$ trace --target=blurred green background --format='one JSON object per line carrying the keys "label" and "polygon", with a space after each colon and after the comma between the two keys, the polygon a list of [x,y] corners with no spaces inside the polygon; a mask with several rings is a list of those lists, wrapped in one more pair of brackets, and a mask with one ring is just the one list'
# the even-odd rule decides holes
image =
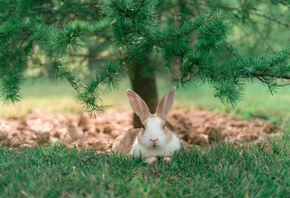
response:
{"label": "blurred green background", "polygon": [[[290,87],[284,87],[279,90],[273,95],[268,92],[267,88],[258,82],[248,82],[242,100],[234,107],[228,106],[222,103],[219,99],[214,97],[210,86],[205,84],[201,85],[197,85],[185,88],[178,88],[173,109],[197,109],[195,108],[211,110],[220,113],[234,114],[243,119],[247,119],[253,117],[257,117],[268,120],[281,126],[287,125],[290,117]],[[14,104],[3,104],[0,113],[0,117],[13,118],[17,118],[22,117],[34,111],[54,113],[80,113],[84,112],[82,105],[77,102],[74,98],[74,91],[66,81],[57,81],[45,79],[28,80],[24,82],[21,93],[23,97],[21,101]],[[116,89],[108,94],[103,95],[103,104],[109,108],[113,108],[122,111],[131,111],[125,92],[130,86],[129,80],[125,78]],[[158,76],[158,93],[159,97],[165,93],[170,88],[171,84],[165,76]]]}
{"label": "blurred green background", "polygon": [[[202,14],[218,10],[222,11],[225,21],[230,26],[224,46],[237,57],[252,56],[263,54],[272,54],[288,46],[290,42],[289,32],[290,22],[289,1],[256,0],[250,1],[227,0],[211,1],[192,1],[182,5],[183,1],[171,0],[156,2],[156,12],[161,28],[173,24],[177,27],[181,20],[191,20]],[[47,52],[41,48],[39,44],[35,45],[29,56],[23,82],[20,86],[21,101],[14,104],[1,103],[0,117],[6,117],[15,118],[22,117],[33,111],[81,113],[85,111],[82,105],[75,100],[76,92],[66,80],[55,81],[55,69],[50,56],[47,56]],[[246,82],[246,88],[241,100],[234,107],[223,104],[219,99],[214,97],[213,88],[207,84],[198,84],[198,80],[184,88],[178,88],[174,105],[174,109],[183,108],[194,109],[199,108],[237,115],[241,118],[245,119],[253,117],[260,117],[282,126],[288,123],[290,91],[288,87],[281,87],[273,96],[261,82]],[[100,70],[119,53],[118,48],[110,43],[111,37],[102,38],[102,35],[91,35],[83,47],[78,54],[66,54],[62,57],[64,62],[68,62],[69,67],[85,84],[87,79],[94,76],[96,70]],[[64,3],[60,1],[47,1],[47,3],[37,0],[35,5],[31,3],[25,7],[25,3],[17,2],[26,9],[32,5],[31,16],[38,16],[39,12],[46,16],[36,5],[46,6],[53,11],[57,9],[62,10],[52,21],[50,25],[55,28],[64,26],[69,21],[79,20],[77,15],[71,15],[72,11],[81,13],[85,20],[99,22],[99,18],[94,16],[103,16],[99,6],[100,2],[82,1],[71,1]],[[118,87],[108,93],[101,96],[103,105],[119,110],[131,110],[125,93],[126,89],[131,88],[128,73],[124,72]],[[156,68],[156,77],[159,98],[172,86],[171,75],[164,72],[168,60],[162,58],[162,52],[155,50],[151,62],[160,67]],[[15,5],[8,1],[3,1],[2,11],[0,15],[3,24],[10,20],[8,12],[4,4],[12,9]],[[177,71],[181,63],[175,60],[171,61],[173,73]],[[230,59],[225,52],[221,50],[221,59]],[[62,24],[57,17],[63,19]],[[105,36],[112,34],[103,32]],[[96,3],[95,7],[89,6]],[[80,8],[79,4],[85,6]],[[24,13],[19,11],[19,15]],[[48,14],[48,19],[52,17]],[[39,18],[40,23],[43,18]]]}

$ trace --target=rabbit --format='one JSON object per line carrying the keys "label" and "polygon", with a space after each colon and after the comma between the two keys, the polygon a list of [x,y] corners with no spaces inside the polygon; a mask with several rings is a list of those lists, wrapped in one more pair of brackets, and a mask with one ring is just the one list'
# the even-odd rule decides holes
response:
{"label": "rabbit", "polygon": [[130,104],[133,110],[141,120],[143,128],[137,129],[132,129],[118,136],[112,148],[112,150],[118,153],[123,154],[128,154],[137,157],[142,157],[147,164],[157,163],[157,156],[165,157],[162,160],[166,162],[171,162],[171,157],[174,153],[180,149],[180,142],[178,137],[171,131],[166,127],[165,123],[166,117],[172,106],[174,101],[175,92],[176,88],[174,87],[167,92],[159,102],[157,106],[155,114],[151,114],[147,105],[141,97],[133,91],[128,89],[127,94]]}

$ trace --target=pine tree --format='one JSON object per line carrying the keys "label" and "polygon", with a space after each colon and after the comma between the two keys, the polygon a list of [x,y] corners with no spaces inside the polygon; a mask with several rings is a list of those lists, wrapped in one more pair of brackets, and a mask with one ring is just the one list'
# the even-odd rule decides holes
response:
{"label": "pine tree", "polygon": [[[272,1],[268,0],[238,1],[168,0],[164,1],[142,0],[116,0],[104,1],[82,0],[59,1],[55,0],[0,0],[0,96],[3,101],[15,102],[21,99],[19,92],[21,88],[21,83],[25,80],[27,71],[38,67],[44,73],[60,78],[65,78],[76,91],[76,99],[84,105],[85,110],[92,113],[105,110],[101,100],[101,95],[113,89],[123,77],[129,76],[131,80],[133,89],[148,103],[151,110],[156,107],[157,97],[155,76],[156,72],[170,71],[174,84],[180,86],[185,86],[190,83],[209,83],[214,89],[214,95],[224,102],[233,105],[240,100],[247,80],[258,80],[267,85],[271,92],[280,87],[288,84],[290,77],[290,49],[286,47],[283,49],[275,46],[287,42],[287,38],[283,38],[289,31],[289,0]],[[82,80],[79,76],[79,67],[90,67],[94,73],[89,80]],[[238,38],[239,42],[234,42],[234,38]],[[277,32],[281,35],[277,39]],[[135,119],[135,126],[139,125]]]}

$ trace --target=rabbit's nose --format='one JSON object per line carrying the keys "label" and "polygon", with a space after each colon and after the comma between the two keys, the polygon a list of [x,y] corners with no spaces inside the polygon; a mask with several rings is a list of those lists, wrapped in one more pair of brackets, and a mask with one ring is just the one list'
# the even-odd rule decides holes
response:
{"label": "rabbit's nose", "polygon": [[153,143],[157,142],[158,138],[154,139],[150,139],[150,141],[154,142]]}

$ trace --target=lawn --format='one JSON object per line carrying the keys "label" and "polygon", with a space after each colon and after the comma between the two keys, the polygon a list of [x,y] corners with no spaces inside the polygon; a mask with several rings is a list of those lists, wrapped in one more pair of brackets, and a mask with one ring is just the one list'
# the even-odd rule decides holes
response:
{"label": "lawn", "polygon": [[248,148],[236,148],[231,145],[221,143],[213,145],[209,148],[183,150],[175,156],[174,161],[169,164],[165,164],[161,161],[156,165],[147,165],[140,160],[129,157],[120,158],[115,155],[97,154],[93,152],[79,151],[61,146],[55,145],[44,148],[40,147],[33,149],[23,149],[16,152],[0,148],[0,187],[1,197],[287,197],[290,193],[290,177],[289,140],[280,142],[273,142],[271,148],[265,145]]}
{"label": "lawn", "polygon": [[[261,117],[282,127],[284,132],[284,139],[275,139],[268,143],[263,143],[250,146],[240,146],[217,142],[213,143],[210,147],[204,146],[181,151],[175,155],[172,163],[164,164],[161,159],[157,165],[147,165],[140,159],[129,157],[119,157],[114,154],[100,154],[95,152],[70,148],[58,145],[51,145],[47,147],[25,148],[14,150],[0,147],[0,197],[7,197],[287,197],[290,193],[290,140],[289,135],[290,127],[288,123],[290,109],[289,102],[290,98],[289,88],[281,89],[278,94],[271,96],[264,87],[257,83],[249,84],[242,101],[234,108],[223,105],[218,99],[213,97],[213,93],[210,87],[206,85],[193,87],[187,90],[178,90],[174,108],[203,108],[237,115],[245,119],[253,117]],[[15,105],[3,105],[0,112],[2,117],[22,117],[32,111],[45,111],[78,113],[82,112],[81,105],[76,103],[73,98],[73,92],[65,82],[61,82],[56,85],[46,80],[31,82],[26,82],[22,89],[23,101]],[[104,97],[104,103],[120,110],[130,110],[124,91],[129,87],[128,81],[124,81],[120,85],[118,90]],[[160,96],[169,88],[165,79],[159,79],[159,90]],[[114,100],[117,96],[119,100]]]}

